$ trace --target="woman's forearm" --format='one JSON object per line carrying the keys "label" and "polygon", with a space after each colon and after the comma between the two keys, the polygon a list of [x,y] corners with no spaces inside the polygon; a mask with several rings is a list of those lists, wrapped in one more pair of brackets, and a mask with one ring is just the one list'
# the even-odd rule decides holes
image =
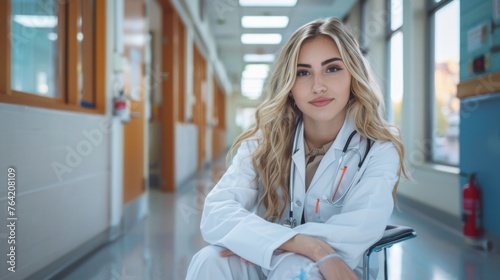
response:
{"label": "woman's forearm", "polygon": [[312,260],[316,262],[325,256],[335,252],[326,242],[325,242],[317,238],[305,235],[298,234],[292,238],[281,245],[279,249],[291,252],[305,256]]}

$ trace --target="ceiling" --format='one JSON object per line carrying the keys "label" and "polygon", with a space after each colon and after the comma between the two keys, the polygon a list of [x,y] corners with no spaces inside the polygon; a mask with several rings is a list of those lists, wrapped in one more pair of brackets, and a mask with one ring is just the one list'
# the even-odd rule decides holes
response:
{"label": "ceiling", "polygon": [[[306,23],[315,19],[333,16],[343,18],[349,11],[357,0],[298,0],[296,6],[292,7],[243,7],[239,5],[238,0],[216,0],[207,2],[206,9],[206,15],[216,46],[218,56],[225,68],[229,79],[232,84],[234,89],[239,90],[242,72],[246,64],[243,60],[244,54],[275,54],[291,34],[299,27]],[[271,28],[243,28],[241,24],[241,17],[246,15],[257,16],[280,16],[285,15],[289,17],[288,27],[279,29]],[[277,45],[245,45],[241,43],[241,33],[279,33],[283,36],[281,43]]]}

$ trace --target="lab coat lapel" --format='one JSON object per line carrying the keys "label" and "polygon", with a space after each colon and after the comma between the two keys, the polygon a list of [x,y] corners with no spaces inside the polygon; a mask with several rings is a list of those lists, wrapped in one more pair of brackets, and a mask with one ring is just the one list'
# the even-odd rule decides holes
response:
{"label": "lab coat lapel", "polygon": [[[292,155],[292,159],[295,165],[295,172],[300,174],[300,181],[302,186],[306,185],[305,184],[305,156],[304,139],[303,135],[304,131],[304,128],[302,124],[301,127],[299,131],[296,132],[301,136],[298,137],[297,146],[296,148],[299,150]],[[295,177],[296,179],[295,181],[297,185],[297,177]]]}
{"label": "lab coat lapel", "polygon": [[[336,150],[342,151],[351,133],[356,129],[354,121],[348,112],[344,121],[344,123],[337,137],[332,146]],[[359,147],[359,138],[360,140],[359,134],[356,134],[352,139],[349,148],[353,148],[358,149]]]}

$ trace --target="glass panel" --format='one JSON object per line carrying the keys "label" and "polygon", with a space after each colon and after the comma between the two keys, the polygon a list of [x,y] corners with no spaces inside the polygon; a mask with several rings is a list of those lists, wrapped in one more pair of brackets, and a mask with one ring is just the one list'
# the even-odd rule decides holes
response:
{"label": "glass panel", "polygon": [[403,7],[402,0],[391,0],[391,30],[395,30],[402,26],[403,22]]}
{"label": "glass panel", "polygon": [[456,0],[435,12],[434,51],[434,101],[432,129],[432,160],[438,162],[453,165],[458,165],[459,159],[459,100],[456,96],[456,91],[459,80],[459,48],[460,44],[459,37],[460,18],[459,7],[459,1]]}
{"label": "glass panel", "polygon": [[393,121],[397,126],[401,126],[401,114],[403,94],[403,35],[401,31],[398,31],[393,34],[390,41],[390,93],[393,116]]}
{"label": "glass panel", "polygon": [[23,1],[12,1],[11,58],[11,86],[13,90],[40,95],[48,97],[59,97],[59,93],[57,88],[58,74],[57,68],[58,42],[58,25],[57,0],[40,1],[34,0],[25,0]]}

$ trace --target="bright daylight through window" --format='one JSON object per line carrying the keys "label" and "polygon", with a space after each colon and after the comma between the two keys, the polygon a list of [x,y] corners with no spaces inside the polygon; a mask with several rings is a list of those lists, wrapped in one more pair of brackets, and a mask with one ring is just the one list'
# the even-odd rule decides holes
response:
{"label": "bright daylight through window", "polygon": [[389,67],[389,91],[391,102],[391,108],[389,108],[389,117],[397,126],[401,126],[401,114],[403,94],[403,65],[404,61],[403,56],[403,36],[402,27],[403,21],[402,0],[392,0],[390,3],[390,19],[389,42],[388,41],[389,49],[389,56],[390,62]]}
{"label": "bright daylight through window", "polygon": [[460,1],[454,0],[436,11],[433,16],[434,20],[433,59],[431,62],[433,67],[433,85],[434,97],[431,128],[432,145],[431,160],[435,162],[451,165],[458,165],[459,161],[459,100],[456,96],[457,85],[459,82],[459,75],[460,41],[459,37],[460,25]]}

